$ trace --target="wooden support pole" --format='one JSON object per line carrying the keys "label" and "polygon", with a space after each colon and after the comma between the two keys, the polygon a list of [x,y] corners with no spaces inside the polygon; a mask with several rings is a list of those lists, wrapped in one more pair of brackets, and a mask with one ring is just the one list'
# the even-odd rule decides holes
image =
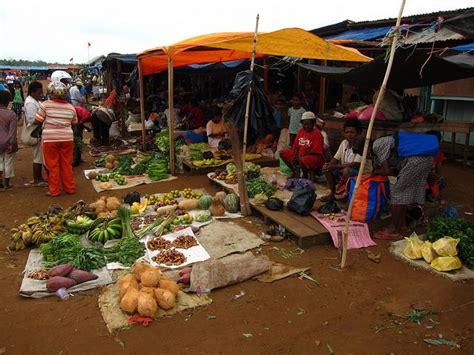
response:
{"label": "wooden support pole", "polygon": [[[318,112],[321,118],[324,114],[325,109],[326,89],[326,78],[322,76],[320,76],[320,86],[319,105]],[[327,65],[327,61],[322,59],[321,64],[321,65],[325,66]],[[310,110],[316,109],[314,108],[310,108]]]}
{"label": "wooden support pole", "polygon": [[263,79],[264,79],[263,83],[263,87],[265,94],[269,95],[269,75],[268,62],[268,58],[266,55],[263,60],[264,71],[263,72]]}
{"label": "wooden support pole", "polygon": [[168,55],[168,108],[169,110],[168,121],[170,152],[170,156],[169,167],[171,175],[175,175],[175,149],[174,128],[174,124],[175,120],[174,115],[174,80],[173,59]]}
{"label": "wooden support pole", "polygon": [[139,58],[138,61],[138,65],[139,89],[140,109],[140,113],[142,128],[142,147],[143,151],[146,151],[146,140],[145,119],[145,104],[144,91],[143,76],[141,64],[141,60]]}
{"label": "wooden support pole", "polygon": [[368,150],[376,114],[379,106],[383,99],[386,90],[386,86],[389,78],[395,54],[396,48],[400,33],[399,30],[402,15],[406,0],[402,0],[401,6],[399,12],[395,27],[395,31],[393,34],[389,58],[384,78],[376,101],[372,112],[367,131],[362,158],[356,182],[345,220],[345,226],[343,234],[342,249],[340,264],[341,270],[345,267],[347,255],[347,249],[349,226],[354,202],[357,195],[358,188],[359,188],[366,163]]}
{"label": "wooden support pole", "polygon": [[[242,156],[243,162],[245,162],[245,157],[247,145],[247,140],[248,126],[249,116],[251,97],[252,91],[250,85],[247,95],[246,108],[245,112],[244,129]],[[258,31],[259,15],[257,14],[255,31],[253,41],[253,47],[251,61],[250,70],[253,76],[256,52],[257,40]]]}

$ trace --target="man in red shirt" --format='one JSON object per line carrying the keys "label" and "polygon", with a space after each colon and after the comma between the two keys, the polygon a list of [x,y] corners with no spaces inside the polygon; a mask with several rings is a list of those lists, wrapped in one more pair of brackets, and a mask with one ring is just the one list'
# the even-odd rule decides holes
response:
{"label": "man in red shirt", "polygon": [[280,153],[280,156],[285,163],[293,170],[293,177],[300,178],[300,168],[303,172],[303,177],[307,178],[309,173],[309,178],[313,180],[315,170],[322,168],[324,161],[323,157],[324,139],[319,129],[315,128],[316,118],[313,112],[308,111],[303,114],[301,119],[302,127],[298,132],[294,141],[292,148],[284,150]]}

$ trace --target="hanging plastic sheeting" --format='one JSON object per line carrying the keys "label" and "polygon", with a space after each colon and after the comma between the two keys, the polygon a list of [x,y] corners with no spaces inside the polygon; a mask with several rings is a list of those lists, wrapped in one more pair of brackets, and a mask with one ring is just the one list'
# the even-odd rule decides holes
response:
{"label": "hanging plastic sheeting", "polygon": [[232,105],[227,112],[227,118],[233,121],[239,132],[239,136],[243,136],[246,103],[248,91],[250,87],[252,91],[250,106],[248,129],[248,135],[247,140],[250,145],[254,143],[257,137],[266,135],[272,131],[276,127],[273,115],[273,108],[268,101],[266,96],[260,83],[260,78],[249,70],[237,73],[230,96],[233,101]]}

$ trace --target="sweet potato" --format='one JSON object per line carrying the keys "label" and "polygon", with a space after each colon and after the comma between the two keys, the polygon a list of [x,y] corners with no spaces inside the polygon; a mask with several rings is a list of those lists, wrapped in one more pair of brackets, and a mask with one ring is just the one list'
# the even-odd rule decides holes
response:
{"label": "sweet potato", "polygon": [[50,278],[47,283],[47,287],[48,291],[52,292],[56,292],[58,289],[63,288],[69,288],[77,284],[76,281],[67,277],[59,276],[55,276],[51,278]]}
{"label": "sweet potato", "polygon": [[171,280],[165,280],[161,279],[159,282],[159,287],[163,289],[169,290],[171,292],[175,295],[178,293],[179,289],[179,287],[177,283]]}
{"label": "sweet potato", "polygon": [[129,288],[128,290],[123,297],[120,302],[120,308],[124,311],[131,314],[135,313],[137,309],[138,305],[138,300],[139,292],[137,289],[133,288]]}
{"label": "sweet potato", "polygon": [[74,269],[66,276],[69,278],[75,280],[78,284],[89,281],[97,279],[98,277],[96,274],[82,270],[78,269]]}
{"label": "sweet potato", "polygon": [[165,289],[160,288],[156,288],[158,289],[155,289],[155,296],[159,307],[165,310],[169,310],[175,306],[176,298],[174,294],[170,291]]}
{"label": "sweet potato", "polygon": [[138,301],[138,312],[141,316],[154,317],[158,309],[157,303],[155,299],[151,294],[144,292],[143,293],[143,289],[139,292]]}
{"label": "sweet potato", "polygon": [[152,269],[144,271],[141,275],[141,282],[143,286],[150,287],[155,287],[159,284],[161,276],[161,272],[157,269]]}
{"label": "sweet potato", "polygon": [[55,266],[48,271],[48,276],[51,277],[60,276],[64,276],[64,277],[70,273],[74,268],[74,266],[69,264],[63,264]]}
{"label": "sweet potato", "polygon": [[184,276],[191,273],[192,269],[191,267],[186,267],[182,269],[179,272],[179,276]]}

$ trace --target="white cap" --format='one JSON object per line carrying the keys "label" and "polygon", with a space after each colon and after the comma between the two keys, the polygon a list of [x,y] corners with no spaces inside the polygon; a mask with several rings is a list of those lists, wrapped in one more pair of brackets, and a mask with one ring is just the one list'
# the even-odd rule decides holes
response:
{"label": "white cap", "polygon": [[310,111],[305,111],[307,112],[304,112],[301,118],[301,121],[306,120],[316,120],[316,117],[314,113]]}

